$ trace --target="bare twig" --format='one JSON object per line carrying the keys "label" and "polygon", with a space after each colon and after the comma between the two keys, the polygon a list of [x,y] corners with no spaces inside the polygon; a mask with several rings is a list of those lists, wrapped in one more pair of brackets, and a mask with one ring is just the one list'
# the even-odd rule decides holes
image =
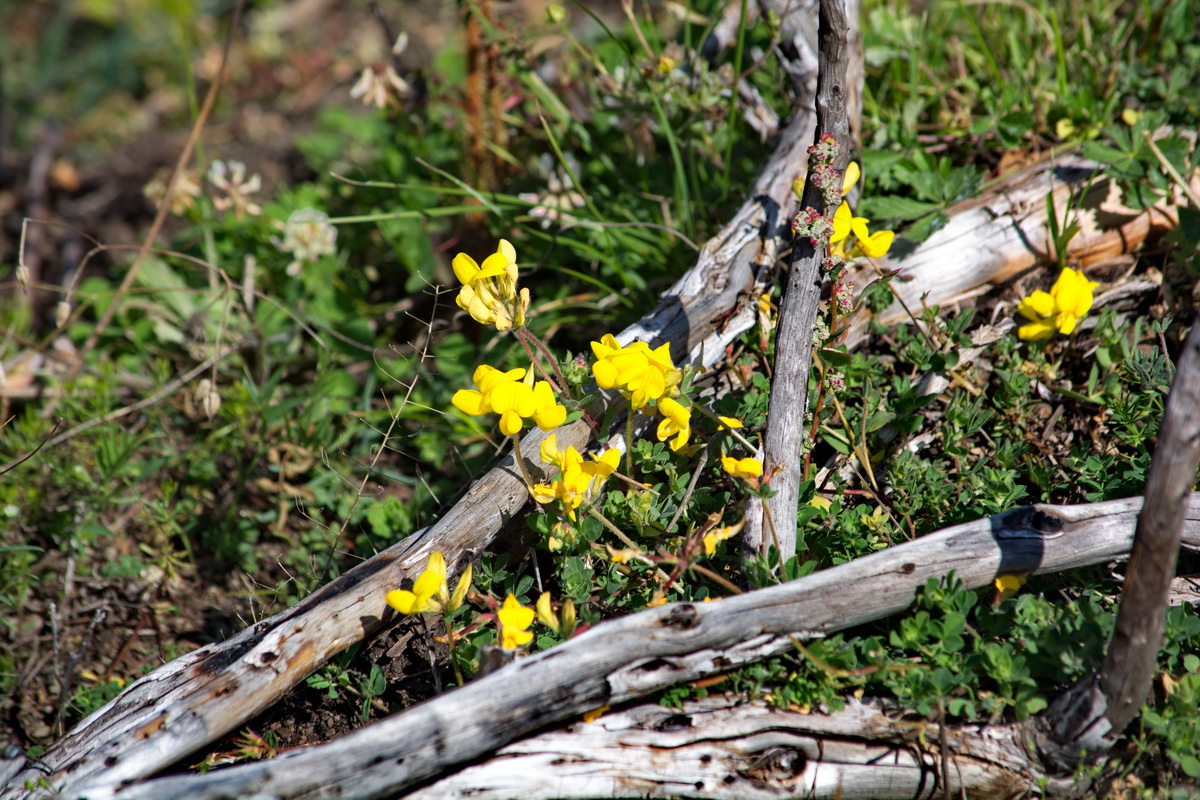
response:
{"label": "bare twig", "polygon": [[[801,235],[796,241],[781,305],[776,338],[776,354],[765,443],[766,474],[778,473],[771,484],[776,493],[763,504],[778,534],[781,565],[795,554],[795,533],[809,377],[812,363],[812,343],[822,280],[821,266],[825,248],[815,248],[809,238]],[[848,23],[842,0],[821,0],[819,23],[819,76],[816,102],[817,118],[815,141],[830,133],[839,144],[832,165],[839,173],[846,169],[851,143],[847,107]],[[802,207],[819,210],[830,222],[836,208],[826,208],[818,182],[813,179],[811,162]],[[747,545],[766,555],[770,541],[762,536]]]}

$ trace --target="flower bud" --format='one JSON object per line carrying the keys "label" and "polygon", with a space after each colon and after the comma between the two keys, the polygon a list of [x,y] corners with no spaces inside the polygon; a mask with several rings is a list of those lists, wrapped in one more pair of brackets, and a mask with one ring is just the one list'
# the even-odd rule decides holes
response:
{"label": "flower bud", "polygon": [[55,310],[55,323],[57,328],[64,328],[71,316],[71,306],[70,301],[64,300],[57,303]]}

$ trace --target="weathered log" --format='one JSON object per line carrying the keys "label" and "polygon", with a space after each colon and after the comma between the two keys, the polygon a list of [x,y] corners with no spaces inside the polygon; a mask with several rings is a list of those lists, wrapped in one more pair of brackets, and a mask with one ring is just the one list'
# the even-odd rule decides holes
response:
{"label": "weathered log", "polygon": [[[910,252],[896,251],[873,263],[860,263],[846,271],[847,281],[859,293],[883,275],[898,271],[891,284],[896,300],[873,318],[884,326],[909,321],[909,311],[919,316],[923,305],[946,307],[964,303],[1040,264],[1048,263],[1052,251],[1045,198],[1051,195],[1056,208],[1065,208],[1072,194],[1088,189],[1075,204],[1081,229],[1068,246],[1068,256],[1084,267],[1120,253],[1131,253],[1150,237],[1162,235],[1178,224],[1177,197],[1168,197],[1139,214],[1121,205],[1117,182],[1103,175],[1103,167],[1071,151],[1011,175],[979,197],[958,203],[947,211],[948,223]],[[747,503],[743,536],[748,548],[758,550],[766,535],[761,501],[752,497]],[[872,313],[862,306],[850,318],[843,343],[853,350],[865,341]],[[1200,192],[1200,169],[1192,175],[1192,186]]]}
{"label": "weathered log", "polygon": [[954,726],[943,730],[935,721],[909,721],[878,703],[849,699],[843,711],[804,714],[726,696],[685,703],[679,710],[655,705],[638,705],[511,743],[483,763],[473,764],[405,796],[407,800],[576,800],[629,797],[734,800],[800,797],[810,800],[918,800],[965,796],[978,800],[1007,799],[1032,788],[1039,773],[1017,737],[1018,726]]}
{"label": "weathered log", "polygon": [[[562,645],[519,660],[451,692],[319,746],[288,752],[270,761],[232,767],[212,773],[162,778],[124,787],[106,778],[66,793],[77,798],[173,798],[183,796],[199,800],[246,796],[374,798],[397,794],[459,764],[478,759],[517,738],[600,707],[632,701],[679,682],[711,676],[792,648],[794,640],[812,639],[904,610],[929,578],[942,578],[953,570],[967,588],[988,585],[997,575],[1048,572],[1098,563],[1128,554],[1141,499],[1134,498],[1082,506],[1035,505],[957,526],[788,583],[705,604],[674,603],[601,624]],[[1188,547],[1200,550],[1200,494],[1190,495],[1183,536]]]}

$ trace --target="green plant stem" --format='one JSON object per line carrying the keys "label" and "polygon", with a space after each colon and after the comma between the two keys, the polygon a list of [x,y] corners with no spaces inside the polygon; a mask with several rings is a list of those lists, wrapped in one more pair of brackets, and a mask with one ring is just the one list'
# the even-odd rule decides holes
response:
{"label": "green plant stem", "polygon": [[443,612],[443,623],[446,631],[450,662],[459,687],[465,685],[465,683],[456,654],[456,636],[447,614]]}
{"label": "green plant stem", "polygon": [[[634,542],[612,522],[595,508],[589,508],[589,514],[596,519],[619,539],[624,544],[629,548],[635,551],[643,557],[647,558],[645,551]],[[662,569],[656,566],[655,570],[663,582],[669,582],[670,578]]]}
{"label": "green plant stem", "polygon": [[625,440],[626,470],[632,481],[634,473],[632,458],[633,434],[633,416],[635,412],[631,405],[627,414],[627,419],[625,435]]}
{"label": "green plant stem", "polygon": [[762,508],[769,531],[779,557],[780,577],[781,582],[786,581],[786,577],[785,564],[777,533],[768,503],[762,502]]}
{"label": "green plant stem", "polygon": [[1146,143],[1164,170],[1172,180],[1189,199],[1194,209],[1200,211],[1200,197],[1192,189],[1190,185],[1169,161],[1157,145],[1148,131],[1143,131],[1142,135]]}

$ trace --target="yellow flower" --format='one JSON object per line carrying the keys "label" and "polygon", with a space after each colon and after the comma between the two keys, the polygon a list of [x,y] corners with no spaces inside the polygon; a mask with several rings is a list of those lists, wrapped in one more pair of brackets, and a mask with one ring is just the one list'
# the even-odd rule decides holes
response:
{"label": "yellow flower", "polygon": [[741,428],[745,426],[740,420],[730,417],[718,415],[718,419],[725,425],[718,426],[718,430],[724,430],[727,425],[730,428]]}
{"label": "yellow flower", "polygon": [[620,460],[620,451],[608,448],[601,456],[592,456],[592,461],[585,461],[582,455],[571,445],[564,451],[557,449],[556,434],[551,434],[542,444],[540,452],[542,460],[559,468],[561,477],[550,484],[536,484],[531,491],[536,502],[543,504],[557,500],[562,503],[572,521],[576,519],[576,509],[585,502],[590,502],[598,493],[604,481],[616,470]]}
{"label": "yellow flower", "polygon": [[453,269],[462,286],[456,300],[459,307],[465,310],[481,325],[494,325],[499,332],[523,325],[530,301],[528,289],[516,290],[517,268],[515,248],[506,240],[501,239],[496,252],[486,258],[481,266],[466,253],[457,254],[452,263]]}
{"label": "yellow flower", "polygon": [[515,435],[521,431],[526,419],[532,419],[542,430],[549,431],[566,421],[566,408],[557,403],[552,387],[545,381],[534,382],[533,371],[519,368],[503,372],[485,364],[478,367],[473,376],[477,390],[458,390],[452,398],[452,404],[465,413],[476,416],[494,412],[501,416],[499,427],[503,435]]}
{"label": "yellow flower", "polygon": [[833,232],[830,238],[830,243],[836,243],[844,240],[853,233],[857,240],[862,241],[869,239],[870,235],[867,225],[869,219],[853,215],[848,203],[842,202],[835,213],[833,220]]}
{"label": "yellow flower", "polygon": [[1022,340],[1037,341],[1048,339],[1056,333],[1067,335],[1073,332],[1079,320],[1087,314],[1093,304],[1093,291],[1099,284],[1088,280],[1080,270],[1064,269],[1049,292],[1038,290],[1022,300],[1017,311],[1030,322],[1019,327],[1018,334]]}
{"label": "yellow flower", "polygon": [[895,232],[888,230],[882,230],[876,232],[865,239],[859,239],[856,249],[864,255],[871,258],[880,258],[888,252],[894,240]]}
{"label": "yellow flower", "polygon": [[719,542],[727,540],[740,533],[744,526],[745,522],[744,518],[737,523],[733,525],[718,528],[714,527],[710,532],[704,535],[703,542],[706,554],[711,555],[715,553],[716,546]]}
{"label": "yellow flower", "polygon": [[682,376],[672,362],[669,343],[652,350],[645,342],[636,342],[626,347],[621,346],[612,334],[607,334],[598,342],[592,342],[591,347],[597,359],[593,367],[593,374],[599,387],[603,389],[618,389],[629,399],[634,409],[640,409],[652,400],[656,400],[675,389]]}
{"label": "yellow flower", "polygon": [[513,650],[526,644],[532,640],[534,634],[527,630],[534,620],[535,610],[521,605],[510,592],[497,614],[497,618],[500,631],[500,643],[502,648],[506,650]]}
{"label": "yellow flower", "polygon": [[1026,581],[1027,575],[1001,575],[994,580],[994,584],[999,594],[998,600],[1001,601],[1015,595]]}
{"label": "yellow flower", "polygon": [[403,614],[413,614],[437,611],[451,612],[460,607],[470,586],[472,578],[472,566],[468,565],[456,585],[453,595],[450,594],[446,580],[446,565],[442,551],[435,551],[429,556],[424,570],[414,582],[412,590],[394,590],[387,593],[386,602],[393,608]]}
{"label": "yellow flower", "polygon": [[1143,118],[1144,114],[1142,112],[1132,108],[1125,108],[1121,113],[1121,118],[1124,123],[1131,127]]}
{"label": "yellow flower", "polygon": [[755,480],[763,474],[763,463],[758,459],[750,457],[741,459],[725,456],[721,458],[722,467],[726,472],[734,477],[749,480]]}
{"label": "yellow flower", "polygon": [[657,429],[657,439],[661,442],[675,435],[675,439],[669,446],[677,452],[685,446],[690,438],[691,428],[690,420],[691,410],[669,397],[661,397],[657,403],[657,409],[664,417]]}

